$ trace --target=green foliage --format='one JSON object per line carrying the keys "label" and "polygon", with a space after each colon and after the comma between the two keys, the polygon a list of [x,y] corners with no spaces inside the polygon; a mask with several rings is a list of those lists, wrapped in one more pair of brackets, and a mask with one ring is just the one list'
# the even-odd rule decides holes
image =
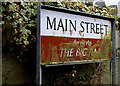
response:
{"label": "green foliage", "polygon": [[[35,36],[32,35],[34,34],[30,31],[34,28],[36,28],[37,20],[37,6],[38,2],[2,2],[2,20],[4,20],[0,23],[3,25],[3,30],[7,28],[7,26],[8,22],[11,26],[12,24],[12,36],[11,34],[12,40],[9,42],[12,44],[18,45],[19,46],[20,44],[22,53],[25,50],[22,48],[26,48],[27,47],[23,47],[21,46],[26,46],[30,44],[33,40],[30,39],[34,39],[35,41]],[[58,1],[56,2],[39,2],[39,4],[44,5],[50,5],[62,8],[84,12],[92,14],[105,16],[110,17],[117,19],[118,18],[114,15],[111,15],[111,10],[109,6],[108,7],[104,7],[101,9],[98,8],[98,6],[92,6],[88,5],[88,3],[84,2],[86,3],[80,2],[73,2],[61,1],[63,2]],[[117,20],[116,22],[116,26],[119,26]],[[29,37],[31,36],[32,38]]]}
{"label": "green foliage", "polygon": [[[31,45],[32,42],[36,41],[36,37],[34,36],[37,35],[33,33],[33,28],[36,32],[37,16],[37,6],[38,2],[2,2],[2,21],[1,23],[3,28],[2,29],[6,31],[8,29],[10,29],[12,33],[10,36],[11,38],[11,40],[9,41],[11,45],[9,47],[9,52],[13,52],[16,53],[13,51],[17,50],[17,53],[19,61],[22,62],[24,61],[23,58],[21,58],[24,53],[27,49],[26,48]],[[56,2],[41,2],[38,4],[43,5],[49,5],[58,7],[72,10],[89,13],[91,14],[104,16],[111,17],[117,19],[116,15],[112,15],[111,12],[114,9],[110,10],[112,9],[108,6],[109,7],[98,8],[98,6],[96,6],[86,5],[89,3],[77,2],[71,2],[61,1],[63,2],[58,1]],[[73,83],[73,81],[88,81],[88,82],[93,78],[93,74],[88,73],[89,71],[89,70],[86,72],[87,74],[85,76],[84,73],[80,72],[81,71],[80,68],[78,68],[74,66],[73,69],[73,71],[69,74],[64,75],[65,78],[62,79],[65,79],[63,80],[59,79],[64,76],[58,77],[57,73],[55,73],[50,76],[50,82],[44,82],[49,84],[51,83],[52,85],[54,80],[53,75],[55,75],[56,74],[57,80],[53,83],[57,83],[56,81],[59,81],[61,83],[68,83],[69,82]],[[116,26],[119,27],[118,21],[116,21]],[[70,77],[69,79],[67,78],[68,76]],[[88,67],[90,68],[86,68],[89,69],[92,67]],[[47,71],[46,76],[47,74],[49,75]],[[46,80],[48,80],[47,77]],[[8,27],[11,26],[13,27]],[[116,11],[115,9],[114,11]],[[7,47],[6,49],[8,49]],[[53,50],[55,50],[54,48]],[[48,64],[47,62],[46,64]],[[91,69],[92,70],[93,68]]]}
{"label": "green foliage", "polygon": [[[37,17],[36,19],[37,13],[37,3],[25,2],[21,3],[23,2],[3,2],[2,5],[2,21],[3,19],[2,24],[4,28],[3,29],[3,30],[7,28],[11,29],[11,28],[7,26],[8,22],[11,26],[12,25],[12,31],[11,31],[12,33],[10,37],[13,37],[11,38],[12,40],[10,41],[11,45],[14,44],[19,46],[20,44],[21,48],[20,51],[24,52],[22,51],[26,50],[23,48],[27,48],[22,46],[26,46],[30,44],[30,42],[33,42],[30,40],[30,36],[31,36],[35,38],[32,34],[31,31],[32,28],[36,28],[36,23]],[[33,39],[32,37],[31,39]]]}

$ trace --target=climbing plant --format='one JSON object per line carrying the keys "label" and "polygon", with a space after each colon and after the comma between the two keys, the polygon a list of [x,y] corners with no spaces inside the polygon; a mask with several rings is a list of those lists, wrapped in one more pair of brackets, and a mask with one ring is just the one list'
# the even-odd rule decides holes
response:
{"label": "climbing plant", "polygon": [[[37,4],[45,5],[49,5],[56,6],[62,8],[84,12],[96,15],[98,15],[110,17],[117,19],[117,16],[111,14],[111,10],[114,10],[109,7],[111,6],[105,6],[101,8],[100,8],[97,6],[93,6],[86,2],[72,2],[62,1],[58,1],[56,2],[2,2],[2,29],[3,31],[7,29],[11,29],[11,33],[13,33],[10,35],[11,39],[9,41],[10,45],[12,45],[12,48],[8,49],[11,51],[12,50],[18,49],[18,45],[19,47],[19,51],[18,58],[20,58],[23,54],[25,50],[27,50],[26,46],[30,46],[30,42],[31,43],[36,40],[36,36],[35,33],[31,32],[33,31],[33,28],[36,32],[37,16]],[[118,21],[116,21],[116,25],[117,27],[119,26]],[[115,9],[114,11],[116,11]],[[10,26],[12,27],[9,27]],[[15,46],[17,47],[14,47]]]}
{"label": "climbing plant", "polygon": [[[117,16],[112,14],[111,15],[111,11],[115,11],[116,13],[116,9],[111,9],[111,7],[109,6],[105,6],[101,8],[98,7],[100,6],[94,6],[89,3],[85,2],[72,2],[62,1],[58,1],[56,2],[2,2],[2,23],[1,21],[2,26],[2,30],[3,32],[8,30],[9,28],[11,32],[11,34],[9,35],[10,39],[10,40],[6,41],[9,42],[9,45],[7,49],[9,49],[8,53],[9,52],[15,52],[18,57],[19,61],[23,62],[22,61],[21,58],[24,54],[25,51],[29,50],[29,45],[30,47],[32,43],[36,41],[36,36],[37,12],[37,4],[44,5],[49,5],[58,7],[67,9],[74,10],[81,12],[84,12],[96,15],[98,15],[115,18],[116,20],[116,27],[119,27],[119,22],[117,20]],[[94,76],[91,72],[91,74],[83,75],[78,74],[79,71],[79,74],[81,70],[80,70],[79,66],[77,67],[74,66],[72,71],[69,76],[71,76],[71,78],[67,79],[66,83],[67,82],[72,82],[76,80],[77,81],[88,81],[86,80],[93,82],[92,77],[93,79],[97,76],[95,75],[100,75],[101,73],[97,72],[99,71],[99,68],[95,70],[97,71],[96,72]],[[62,77],[58,77],[58,79],[60,82],[59,78],[61,78]],[[51,79],[51,76],[50,77]],[[62,84],[62,81],[61,82]]]}

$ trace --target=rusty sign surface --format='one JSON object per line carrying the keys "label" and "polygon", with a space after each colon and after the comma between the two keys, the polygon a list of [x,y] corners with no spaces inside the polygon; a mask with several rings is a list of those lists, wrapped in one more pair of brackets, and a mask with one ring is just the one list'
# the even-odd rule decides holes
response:
{"label": "rusty sign surface", "polygon": [[41,6],[40,11],[40,54],[40,64],[44,65],[55,64],[59,64],[78,63],[91,62],[98,61],[111,60],[112,56],[112,39],[111,41],[112,33],[112,25],[110,19],[107,19],[107,17],[96,16],[94,15],[84,13],[68,10],[57,8],[46,6]]}

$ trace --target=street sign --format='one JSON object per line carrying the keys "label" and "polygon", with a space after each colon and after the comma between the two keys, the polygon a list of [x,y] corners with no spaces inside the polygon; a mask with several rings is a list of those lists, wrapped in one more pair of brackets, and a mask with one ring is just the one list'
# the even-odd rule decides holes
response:
{"label": "street sign", "polygon": [[110,61],[110,64],[112,61],[112,77],[113,75],[112,81],[113,79],[113,84],[116,84],[116,57],[115,38],[115,19],[113,18],[106,17],[89,14],[81,12],[54,7],[50,6],[44,6],[46,5],[39,6],[38,4],[37,15],[37,49],[36,68],[36,83],[41,85],[42,83],[42,65],[48,66],[67,65],[89,63],[105,61]]}
{"label": "street sign", "polygon": [[112,25],[111,18],[104,17],[98,16],[93,15],[80,12],[72,11],[58,8],[46,6],[41,6],[40,13],[40,18],[39,16],[40,24],[40,45],[40,62],[42,65],[61,64],[81,63],[88,62],[93,62],[100,61],[111,60],[112,56],[112,41],[111,39],[112,35],[111,30],[112,32]]}

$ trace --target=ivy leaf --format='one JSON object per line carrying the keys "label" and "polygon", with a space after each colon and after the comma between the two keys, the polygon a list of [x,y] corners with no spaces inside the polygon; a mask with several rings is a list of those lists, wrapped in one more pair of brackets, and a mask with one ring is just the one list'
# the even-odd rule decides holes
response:
{"label": "ivy leaf", "polygon": [[35,5],[34,8],[37,9],[37,5]]}
{"label": "ivy leaf", "polygon": [[33,3],[30,3],[30,5],[33,5]]}
{"label": "ivy leaf", "polygon": [[22,8],[21,13],[23,15],[25,15],[26,14],[26,10],[23,10]]}
{"label": "ivy leaf", "polygon": [[26,17],[32,16],[29,14],[25,14]]}
{"label": "ivy leaf", "polygon": [[17,46],[18,44],[22,44],[21,40],[17,38],[16,41]]}
{"label": "ivy leaf", "polygon": [[18,13],[14,13],[13,16],[13,18],[16,18],[20,15]]}
{"label": "ivy leaf", "polygon": [[30,43],[28,41],[24,41],[24,44],[27,45]]}
{"label": "ivy leaf", "polygon": [[22,58],[19,58],[19,61],[22,62],[23,62]]}
{"label": "ivy leaf", "polygon": [[13,46],[9,47],[9,51],[12,52],[14,50],[14,46],[12,47]]}
{"label": "ivy leaf", "polygon": [[31,10],[29,8],[26,10],[30,13]]}
{"label": "ivy leaf", "polygon": [[13,18],[11,16],[7,16],[7,19],[10,20]]}
{"label": "ivy leaf", "polygon": [[100,15],[100,13],[96,13],[96,15]]}
{"label": "ivy leaf", "polygon": [[33,25],[29,24],[27,25],[30,27]]}
{"label": "ivy leaf", "polygon": [[13,35],[16,35],[14,34],[18,33],[17,29],[14,29],[14,31]]}
{"label": "ivy leaf", "polygon": [[15,22],[10,24],[14,25],[13,26],[15,29],[17,27],[17,23]]}
{"label": "ivy leaf", "polygon": [[11,7],[14,8],[17,4],[16,3],[12,3]]}
{"label": "ivy leaf", "polygon": [[4,24],[6,22],[2,21],[1,20],[1,24]]}
{"label": "ivy leaf", "polygon": [[24,35],[26,34],[20,34],[20,40],[27,40],[27,36]]}
{"label": "ivy leaf", "polygon": [[17,23],[22,23],[22,19],[23,20],[21,17],[18,21],[17,19]]}
{"label": "ivy leaf", "polygon": [[26,29],[23,27],[22,26],[20,32],[22,32],[22,34],[27,34]]}
{"label": "ivy leaf", "polygon": [[31,34],[31,31],[29,30],[27,30],[28,34]]}
{"label": "ivy leaf", "polygon": [[3,2],[4,5],[7,5],[7,2]]}
{"label": "ivy leaf", "polygon": [[5,8],[6,7],[2,6],[2,11],[5,11]]}
{"label": "ivy leaf", "polygon": [[11,3],[13,4],[9,6],[9,10],[11,11],[15,11],[13,12],[17,11],[16,6],[18,6],[14,3]]}
{"label": "ivy leaf", "polygon": [[35,13],[33,9],[31,9],[31,12],[34,16],[35,14]]}

